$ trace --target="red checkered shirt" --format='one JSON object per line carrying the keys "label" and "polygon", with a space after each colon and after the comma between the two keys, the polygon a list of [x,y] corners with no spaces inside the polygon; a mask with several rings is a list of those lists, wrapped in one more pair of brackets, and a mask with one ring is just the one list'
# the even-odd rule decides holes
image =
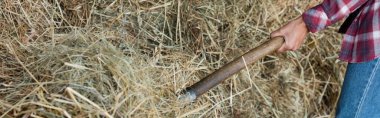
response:
{"label": "red checkered shirt", "polygon": [[379,11],[380,5],[380,0],[324,0],[322,3],[310,9],[303,13],[303,18],[310,32],[316,32],[321,30],[337,22],[342,19],[346,18],[349,14],[353,12],[361,6],[364,5],[360,11],[358,15],[352,23],[348,28],[347,32],[343,35],[343,39],[341,49],[339,56],[340,59],[349,62],[353,63],[358,62],[363,62],[370,61],[380,56],[380,15]]}

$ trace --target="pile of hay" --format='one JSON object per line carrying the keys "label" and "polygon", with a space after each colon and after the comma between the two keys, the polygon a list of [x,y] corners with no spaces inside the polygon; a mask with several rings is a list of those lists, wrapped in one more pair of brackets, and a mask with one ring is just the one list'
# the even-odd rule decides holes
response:
{"label": "pile of hay", "polygon": [[201,97],[194,103],[184,105],[176,99],[179,92],[245,52],[267,40],[270,32],[278,28],[289,20],[299,16],[307,7],[317,4],[301,0],[223,0],[216,1],[200,0],[118,0],[91,1],[71,0],[62,1],[51,0],[1,0],[0,6],[0,117],[142,117],[304,117],[328,117],[333,115],[346,64],[336,60],[340,45],[340,36],[335,32],[336,26],[317,34],[310,34],[304,46],[298,51],[270,55],[233,76]]}

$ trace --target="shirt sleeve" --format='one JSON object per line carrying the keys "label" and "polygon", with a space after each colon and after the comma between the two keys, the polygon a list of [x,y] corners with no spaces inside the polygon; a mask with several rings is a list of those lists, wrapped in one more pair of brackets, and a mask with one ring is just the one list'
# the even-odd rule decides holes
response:
{"label": "shirt sleeve", "polygon": [[353,12],[367,1],[368,0],[324,0],[322,3],[304,12],[302,16],[304,21],[305,22],[307,27],[310,32],[314,33],[321,30],[326,28],[326,27],[331,25],[346,17],[351,13]]}

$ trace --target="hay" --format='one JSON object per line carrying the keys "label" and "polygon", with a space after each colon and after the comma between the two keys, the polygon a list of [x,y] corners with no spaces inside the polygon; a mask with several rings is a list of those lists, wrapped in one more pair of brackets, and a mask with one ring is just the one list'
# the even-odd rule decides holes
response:
{"label": "hay", "polygon": [[0,4],[0,68],[0,117],[328,117],[332,115],[339,92],[344,70],[345,64],[337,60],[337,53],[341,37],[334,32],[336,26],[317,34],[310,34],[304,46],[299,51],[270,55],[240,72],[210,91],[190,105],[184,105],[177,101],[177,93],[182,89],[196,82],[224,64],[263,42],[269,37],[269,33],[302,13],[305,8],[317,4],[299,0],[246,0],[236,1],[224,0],[220,1],[180,0],[175,1],[169,0],[138,0],[120,1],[116,0],[94,1],[66,0],[68,1],[44,0],[33,1],[3,0]]}

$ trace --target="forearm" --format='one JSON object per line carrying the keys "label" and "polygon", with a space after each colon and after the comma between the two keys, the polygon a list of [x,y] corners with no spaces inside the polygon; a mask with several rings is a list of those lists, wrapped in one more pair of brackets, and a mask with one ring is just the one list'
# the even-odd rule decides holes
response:
{"label": "forearm", "polygon": [[347,16],[358,8],[365,3],[366,3],[367,0],[353,0],[349,1],[345,0],[324,0],[322,3],[304,12],[302,16],[307,27],[310,32],[316,32],[326,28],[326,27],[331,25],[341,20]]}

